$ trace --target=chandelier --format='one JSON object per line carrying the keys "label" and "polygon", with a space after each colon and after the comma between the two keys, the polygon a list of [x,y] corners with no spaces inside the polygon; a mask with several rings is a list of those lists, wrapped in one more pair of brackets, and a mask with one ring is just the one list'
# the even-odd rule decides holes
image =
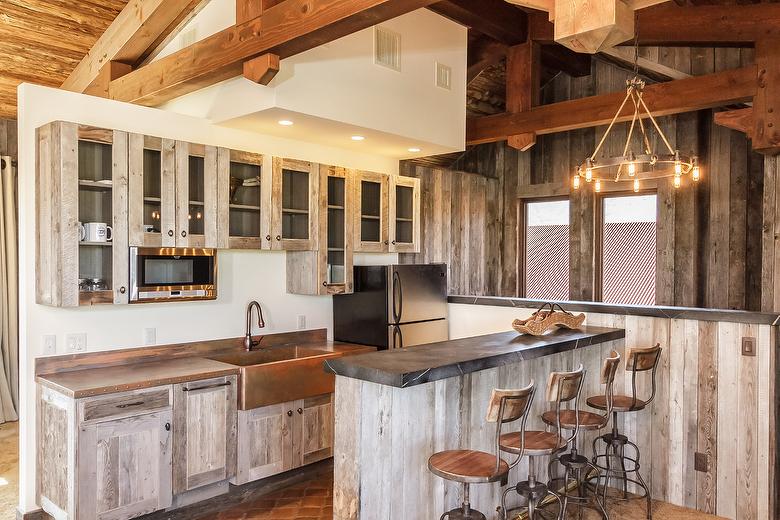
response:
{"label": "chandelier", "polygon": [[[689,175],[694,182],[700,181],[701,173],[697,157],[684,155],[673,148],[643,99],[645,82],[638,77],[638,49],[635,44],[635,74],[633,78],[626,81],[627,89],[626,95],[593,153],[579,166],[572,180],[573,189],[580,189],[582,182],[594,184],[594,192],[600,192],[602,188],[602,180],[612,179],[616,182],[633,182],[633,192],[640,192],[642,180],[673,178],[673,186],[678,189],[682,184],[682,176]],[[630,102],[634,109],[622,155],[609,157],[597,157],[620,115]],[[644,118],[648,118],[665,148],[664,153],[656,153],[649,137]],[[641,150],[637,154],[632,148],[632,138],[636,132],[641,138]]]}

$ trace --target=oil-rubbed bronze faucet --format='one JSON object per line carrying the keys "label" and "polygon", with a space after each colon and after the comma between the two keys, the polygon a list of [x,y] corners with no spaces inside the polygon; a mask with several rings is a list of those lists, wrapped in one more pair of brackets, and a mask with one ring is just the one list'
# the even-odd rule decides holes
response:
{"label": "oil-rubbed bronze faucet", "polygon": [[248,305],[246,313],[246,332],[244,340],[244,347],[246,351],[251,351],[253,346],[259,345],[261,339],[254,341],[251,334],[251,323],[252,309],[256,307],[258,316],[258,325],[261,329],[265,327],[262,310],[260,304],[256,301],[251,301]]}

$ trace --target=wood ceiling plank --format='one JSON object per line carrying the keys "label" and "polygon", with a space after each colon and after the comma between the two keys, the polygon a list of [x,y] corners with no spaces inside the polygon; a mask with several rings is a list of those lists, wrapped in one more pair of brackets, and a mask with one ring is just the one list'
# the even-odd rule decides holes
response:
{"label": "wood ceiling plank", "polygon": [[[535,107],[526,112],[515,114],[502,114],[467,120],[467,144],[475,144],[504,140],[513,135],[534,132],[539,135],[609,124],[626,93],[622,92],[595,96]],[[645,88],[644,99],[655,116],[661,116],[710,108],[749,101],[756,92],[756,66],[748,67],[664,83],[650,85]],[[618,121],[629,121],[634,111],[626,106]]]}
{"label": "wood ceiling plank", "polygon": [[265,11],[262,17],[221,31],[184,49],[151,63],[112,82],[110,92],[113,99],[154,106],[198,89],[241,74],[243,61],[266,52],[271,52],[285,58],[409,12],[430,5],[434,0],[287,0]]}
{"label": "wood ceiling plank", "polygon": [[528,29],[527,15],[521,10],[507,3],[503,0],[483,0],[476,2],[469,0],[448,0],[438,2],[430,6],[429,9],[445,17],[469,27],[481,33],[507,45],[515,45],[527,41]]}

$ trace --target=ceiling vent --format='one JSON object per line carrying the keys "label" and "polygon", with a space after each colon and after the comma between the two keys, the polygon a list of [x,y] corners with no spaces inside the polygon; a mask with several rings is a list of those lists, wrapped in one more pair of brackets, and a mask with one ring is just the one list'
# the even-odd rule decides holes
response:
{"label": "ceiling vent", "polygon": [[401,35],[395,32],[380,26],[375,26],[374,35],[374,63],[401,72]]}
{"label": "ceiling vent", "polygon": [[452,69],[449,66],[436,62],[436,86],[449,90],[451,90]]}

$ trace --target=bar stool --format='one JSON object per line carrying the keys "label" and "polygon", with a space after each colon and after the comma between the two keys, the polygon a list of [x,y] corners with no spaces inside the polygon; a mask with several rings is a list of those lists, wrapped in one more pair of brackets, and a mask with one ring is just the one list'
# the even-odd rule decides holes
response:
{"label": "bar stool", "polygon": [[[603,497],[602,502],[607,508],[607,492],[611,478],[622,482],[623,500],[627,499],[627,483],[631,482],[642,488],[643,494],[638,497],[646,499],[646,513],[648,519],[652,519],[651,502],[651,493],[640,472],[640,451],[637,445],[618,431],[618,413],[630,413],[644,410],[654,399],[656,392],[656,371],[662,350],[659,343],[652,347],[628,349],[626,370],[632,372],[632,396],[613,395],[612,404],[612,431],[593,440],[593,464],[604,472]],[[637,396],[637,373],[651,371],[651,394],[645,401]],[[590,407],[601,410],[609,410],[609,403],[604,394],[587,398],[587,403]],[[625,445],[631,446],[636,454],[633,458],[625,455]],[[597,445],[600,440],[605,445],[603,454],[598,454]],[[612,460],[620,465],[613,468]],[[628,477],[635,473],[636,479]]]}
{"label": "bar stool", "polygon": [[498,443],[503,425],[521,419],[521,431],[525,430],[525,424],[535,390],[535,385],[532,380],[527,387],[515,390],[493,390],[489,404],[486,421],[496,423],[495,445],[494,446],[495,454],[472,450],[452,450],[435,453],[428,459],[428,467],[431,472],[444,479],[462,483],[464,500],[461,506],[441,515],[440,520],[447,518],[451,520],[486,520],[485,514],[471,508],[469,501],[469,484],[497,482],[506,478],[510,467],[500,456]]}
{"label": "bar stool", "polygon": [[[589,431],[598,430],[605,427],[609,422],[612,410],[614,380],[621,358],[619,352],[614,351],[603,361],[601,373],[601,382],[605,387],[604,397],[607,404],[607,409],[602,415],[582,410],[575,404],[574,409],[562,410],[549,410],[542,415],[542,420],[548,425],[573,432],[570,451],[551,460],[548,467],[551,477],[548,483],[548,487],[553,487],[553,467],[557,461],[565,468],[563,480],[563,508],[562,517],[566,518],[566,512],[569,501],[573,501],[581,508],[589,505],[586,483],[590,480],[587,473],[592,469],[599,473],[598,468],[585,456],[580,454],[578,448],[579,434],[580,430]],[[609,518],[603,503],[599,499],[597,491],[595,497],[595,506],[605,520]],[[577,495],[569,494],[569,484],[574,484],[577,490]]]}
{"label": "bar stool", "polygon": [[[506,496],[513,490],[527,500],[528,520],[535,520],[540,503],[548,495],[552,495],[559,502],[559,519],[563,518],[564,505],[560,495],[549,489],[546,483],[540,482],[536,479],[535,462],[536,457],[553,455],[566,448],[573,437],[563,437],[561,428],[557,428],[555,432],[543,431],[521,431],[502,435],[499,440],[499,450],[517,455],[516,465],[525,454],[529,457],[528,476],[526,480],[506,489],[502,496],[502,501],[499,513],[502,519],[507,519]],[[556,403],[556,419],[560,424],[561,405],[574,401],[576,410],[581,391],[585,370],[581,364],[578,369],[572,372],[554,372],[550,374],[546,390],[546,401]]]}

